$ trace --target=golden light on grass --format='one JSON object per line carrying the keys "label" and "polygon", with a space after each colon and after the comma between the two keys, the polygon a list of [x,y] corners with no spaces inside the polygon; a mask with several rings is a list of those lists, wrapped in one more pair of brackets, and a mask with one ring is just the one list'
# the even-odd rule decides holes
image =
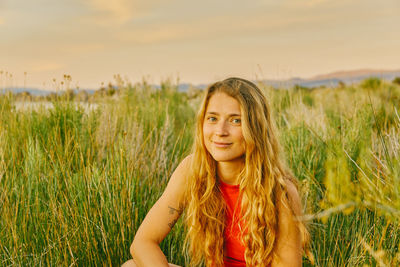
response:
{"label": "golden light on grass", "polygon": [[[201,94],[178,92],[176,85],[169,81],[164,82],[159,90],[145,82],[130,85],[116,75],[117,83],[83,98],[74,93],[49,96],[37,102],[36,109],[15,109],[21,98],[10,94],[0,95],[0,215],[0,226],[7,231],[0,231],[0,265],[119,265],[129,258],[129,246],[140,223],[149,209],[162,192],[173,170],[181,159],[189,153],[193,135],[194,118]],[[324,89],[276,90],[262,85],[271,102],[288,163],[300,181],[306,215],[301,219],[309,221],[312,237],[312,249],[316,266],[395,266],[399,265],[400,223],[400,118],[398,108],[400,104],[400,89],[399,85],[383,82],[377,89],[369,90],[358,86]],[[188,259],[182,251],[184,228],[179,221],[173,231],[161,245],[169,260],[184,266]],[[62,78],[53,80],[55,88],[62,82],[66,85],[72,78],[66,73]],[[303,266],[311,266],[306,259]]]}

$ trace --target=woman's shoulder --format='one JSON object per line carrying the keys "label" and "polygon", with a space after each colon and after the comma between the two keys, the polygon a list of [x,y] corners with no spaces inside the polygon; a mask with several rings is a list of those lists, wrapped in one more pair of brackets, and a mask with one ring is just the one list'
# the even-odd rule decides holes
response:
{"label": "woman's shoulder", "polygon": [[165,198],[172,199],[172,202],[181,203],[176,207],[181,206],[181,205],[184,195],[187,178],[189,174],[191,161],[192,159],[192,155],[189,155],[184,158],[178,165],[172,174],[170,178],[162,196],[162,198]]}
{"label": "woman's shoulder", "polygon": [[191,155],[186,156],[178,165],[172,175],[169,182],[171,184],[173,184],[180,187],[184,185],[185,180],[186,180],[188,175],[191,168],[191,163],[193,158],[193,154],[189,154]]}
{"label": "woman's shoulder", "polygon": [[289,177],[284,178],[284,179],[286,191],[286,196],[292,211],[297,215],[301,214],[301,199],[298,188],[297,183],[297,181],[293,179],[295,178]]}
{"label": "woman's shoulder", "polygon": [[178,165],[176,169],[176,170],[181,169],[186,171],[190,170],[193,159],[193,154],[190,154],[184,158]]}

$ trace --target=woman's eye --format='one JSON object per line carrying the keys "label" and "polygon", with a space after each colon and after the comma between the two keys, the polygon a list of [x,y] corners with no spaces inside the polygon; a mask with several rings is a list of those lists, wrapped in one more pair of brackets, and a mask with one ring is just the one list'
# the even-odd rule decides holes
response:
{"label": "woman's eye", "polygon": [[232,123],[236,124],[240,124],[241,123],[241,119],[235,118],[237,119],[233,119],[232,122]]}
{"label": "woman's eye", "polygon": [[214,117],[209,117],[206,119],[210,122],[215,122],[217,119]]}

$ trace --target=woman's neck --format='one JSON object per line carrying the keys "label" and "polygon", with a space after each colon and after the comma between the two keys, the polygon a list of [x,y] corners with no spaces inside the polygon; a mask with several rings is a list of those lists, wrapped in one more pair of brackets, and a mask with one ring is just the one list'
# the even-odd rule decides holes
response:
{"label": "woman's neck", "polygon": [[217,162],[217,174],[218,178],[222,180],[225,183],[233,185],[239,184],[239,175],[242,170],[244,165],[243,161],[239,161],[235,162]]}

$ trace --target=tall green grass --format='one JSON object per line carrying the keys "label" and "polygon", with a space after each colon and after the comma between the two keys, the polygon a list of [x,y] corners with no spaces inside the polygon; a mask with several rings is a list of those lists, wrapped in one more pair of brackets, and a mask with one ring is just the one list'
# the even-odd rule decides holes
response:
{"label": "tall green grass", "polygon": [[[98,100],[98,108],[86,109],[71,100],[59,98],[54,101],[52,107],[33,110],[16,110],[13,95],[0,95],[0,266],[46,266],[60,265],[97,266],[116,266],[129,259],[129,246],[138,227],[149,209],[161,194],[172,172],[182,158],[189,153],[193,137],[193,129],[199,98],[178,92],[176,86],[168,82],[162,84],[161,89],[154,89],[145,82],[135,85],[125,85],[117,92],[118,97],[108,97]],[[399,105],[400,88],[394,85],[367,81],[359,87],[307,90],[274,90],[261,85],[270,100],[288,163],[299,180],[312,238],[311,248],[317,266],[394,266],[400,262],[399,246],[400,242],[399,217],[400,206],[399,183],[400,130]],[[180,221],[160,246],[171,262],[185,266],[185,255],[182,251],[184,231]],[[306,267],[311,264],[305,259]]]}

